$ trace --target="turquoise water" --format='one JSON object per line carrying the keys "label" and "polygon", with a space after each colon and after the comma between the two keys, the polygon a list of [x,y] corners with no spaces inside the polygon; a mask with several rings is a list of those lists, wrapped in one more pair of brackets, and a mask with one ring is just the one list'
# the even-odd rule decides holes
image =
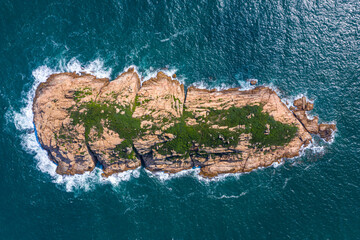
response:
{"label": "turquoise water", "polygon": [[[1,72],[0,107],[2,111],[0,141],[0,239],[246,239],[360,239],[360,150],[360,28],[360,1],[350,0],[214,1],[157,1],[153,0],[95,1],[36,1],[0,0],[0,68]],[[315,108],[311,114],[319,116],[322,122],[336,121],[338,130],[332,143],[325,143],[316,138],[310,148],[304,150],[302,156],[279,165],[245,174],[223,176],[213,181],[198,178],[196,170],[185,172],[171,177],[164,174],[154,175],[140,168],[105,180],[100,177],[98,171],[83,176],[63,177],[54,174],[54,167],[36,142],[32,121],[31,105],[34,88],[50,74],[55,72],[84,70],[99,76],[115,77],[130,65],[135,65],[142,76],[147,78],[163,67],[170,73],[176,72],[182,82],[208,88],[217,87],[246,86],[245,79],[256,78],[260,83],[274,87],[284,99],[290,100],[301,94],[315,100]]]}

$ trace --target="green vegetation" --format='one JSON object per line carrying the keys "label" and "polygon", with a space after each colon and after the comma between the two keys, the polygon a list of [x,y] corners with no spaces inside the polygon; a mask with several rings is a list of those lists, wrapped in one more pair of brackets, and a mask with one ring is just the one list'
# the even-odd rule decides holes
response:
{"label": "green vegetation", "polygon": [[[252,147],[256,147],[281,146],[287,144],[295,135],[297,131],[297,127],[276,121],[268,114],[263,112],[262,106],[251,106],[249,105],[241,108],[233,107],[226,110],[221,110],[209,109],[208,115],[195,118],[193,113],[185,109],[181,118],[171,118],[163,117],[161,121],[162,125],[173,123],[175,124],[162,132],[167,133],[172,133],[176,138],[153,147],[162,155],[170,154],[172,150],[185,156],[189,155],[192,148],[195,143],[201,146],[210,147],[235,147],[238,143],[240,135],[243,133],[251,134],[250,143]],[[137,96],[136,97],[133,106],[122,106],[113,102],[107,101],[103,102],[91,101],[79,104],[75,107],[69,109],[74,126],[81,123],[85,129],[85,141],[88,142],[102,136],[105,127],[119,134],[120,138],[124,139],[122,143],[116,146],[115,150],[117,158],[135,159],[135,153],[133,149],[133,140],[144,135],[146,130],[141,128],[141,120],[132,117],[135,108],[141,104]],[[76,97],[77,101],[81,98],[92,93],[87,89],[83,89],[74,93],[74,100]],[[54,138],[59,139],[69,140],[69,136],[65,135],[62,131]],[[197,125],[187,125],[186,123],[189,118],[196,119]],[[162,126],[153,125],[149,130],[152,131],[160,130]],[[96,131],[97,136],[89,135],[92,128]],[[152,116],[145,116],[141,119],[152,120]],[[174,102],[181,100],[174,98]],[[147,103],[145,99],[142,103]],[[240,129],[240,125],[245,126]]]}
{"label": "green vegetation", "polygon": [[[263,109],[262,106],[250,106],[248,105],[242,108],[232,107],[226,110],[214,110],[210,111],[207,118],[210,122],[214,122],[218,125],[223,126],[234,127],[240,125],[246,125],[245,133],[251,133],[252,137],[250,143],[257,146],[261,147],[265,147],[273,145],[278,146],[282,146],[288,143],[295,135],[297,131],[297,127],[276,121],[267,113],[262,112]],[[267,123],[270,127],[270,133],[267,135],[265,134]]]}
{"label": "green vegetation", "polygon": [[92,128],[97,131],[97,137],[101,137],[102,134],[105,127],[119,134],[120,139],[121,138],[125,140],[116,147],[115,151],[118,153],[118,157],[132,158],[132,155],[127,154],[126,148],[132,148],[132,139],[136,138],[140,132],[140,120],[132,117],[132,111],[129,106],[124,107],[120,105],[108,102],[101,102],[92,101],[81,104],[76,110],[71,110],[71,117],[74,125],[82,123],[85,128],[85,141],[88,142],[93,140],[89,135]]}
{"label": "green vegetation", "polygon": [[151,101],[151,99],[146,99],[142,101],[142,105],[143,104],[147,103]]}
{"label": "green vegetation", "polygon": [[135,99],[134,104],[131,110],[133,112],[134,112],[136,107],[141,105],[140,101],[139,103],[139,98],[137,94],[135,97]]}
{"label": "green vegetation", "polygon": [[[118,144],[115,149],[116,155],[119,158],[132,159],[136,159],[135,153],[132,147],[132,141],[129,139],[125,139],[122,143]],[[128,148],[132,149],[131,150],[130,153],[128,152]]]}
{"label": "green vegetation", "polygon": [[75,91],[73,97],[76,102],[77,102],[81,101],[79,100],[87,96],[88,95],[92,95],[92,89],[88,87],[86,87],[82,89],[77,89],[79,90]]}
{"label": "green vegetation", "polygon": [[210,147],[217,147],[221,145],[225,147],[230,146],[235,146],[238,142],[238,140],[240,133],[231,131],[227,129],[216,129],[210,128],[210,125],[203,123],[197,125],[191,126],[187,125],[184,117],[179,122],[165,131],[165,132],[174,134],[176,138],[170,141],[163,143],[158,149],[159,154],[169,154],[173,150],[178,153],[183,154],[189,154],[190,149],[194,143],[196,143]]}
{"label": "green vegetation", "polygon": [[175,97],[176,96],[173,96],[173,100],[174,102],[179,101],[177,102],[181,103],[180,99]]}
{"label": "green vegetation", "polygon": [[[280,146],[288,143],[295,135],[297,131],[297,127],[289,125],[276,121],[268,114],[262,112],[262,106],[246,106],[241,108],[232,107],[226,110],[218,110],[210,109],[209,114],[205,117],[200,117],[196,120],[199,124],[192,126],[188,126],[185,122],[187,118],[194,118],[190,112],[186,111],[178,123],[165,131],[174,134],[176,138],[163,144],[157,148],[160,154],[168,154],[173,150],[181,154],[189,154],[190,149],[195,142],[206,147],[235,147],[238,143],[240,134],[245,133],[251,133],[252,137],[250,141],[253,147],[265,147],[273,145]],[[230,130],[229,128],[235,127],[240,125],[244,125],[245,129]],[[211,128],[212,124],[227,128],[217,129]],[[267,136],[265,133],[267,129],[266,125],[269,126],[270,132]]]}

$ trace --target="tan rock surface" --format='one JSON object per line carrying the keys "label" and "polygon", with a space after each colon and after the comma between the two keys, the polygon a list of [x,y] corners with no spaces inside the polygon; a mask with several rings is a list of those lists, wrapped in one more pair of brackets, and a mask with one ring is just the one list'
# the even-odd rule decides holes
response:
{"label": "tan rock surface", "polygon": [[[318,124],[318,118],[308,119],[306,111],[312,110],[314,105],[303,98],[294,101],[295,108],[288,109],[274,91],[266,87],[257,87],[251,90],[242,91],[236,88],[219,91],[199,89],[192,87],[188,88],[186,99],[183,85],[161,72],[155,77],[145,82],[140,86],[139,76],[132,68],[111,82],[107,79],[100,79],[87,74],[79,75],[72,73],[55,74],[37,88],[33,106],[34,121],[40,143],[48,152],[50,157],[57,165],[57,174],[79,174],[93,170],[97,163],[102,164],[105,176],[139,167],[143,163],[144,167],[152,171],[161,171],[173,173],[194,167],[200,166],[202,175],[212,177],[222,173],[246,172],[256,168],[268,166],[283,158],[291,158],[298,155],[302,146],[308,144],[311,139],[310,133],[317,133],[328,141],[336,129],[334,124]],[[242,124],[229,127],[210,122],[204,122],[211,111],[218,110],[226,110],[232,107],[241,108],[246,106],[261,106],[263,112],[268,114],[276,121],[297,127],[296,135],[283,146],[259,147],[251,143],[252,135],[246,131],[246,126]],[[173,150],[166,152],[162,149],[163,145],[177,138],[176,133],[167,131],[180,122],[191,128],[204,124],[214,131],[240,132],[234,145],[226,147],[226,139],[219,134],[222,144],[210,147],[193,142],[188,153],[180,153]],[[76,121],[72,114],[85,116],[91,113],[91,108],[82,108],[88,103],[100,105],[99,115],[105,114],[104,109],[117,116],[125,116],[130,111],[130,118],[139,122],[139,130],[131,142],[127,136],[120,132],[104,118],[90,129],[88,123]],[[271,125],[265,124],[264,137],[272,133]],[[255,117],[251,113],[247,118]]]}
{"label": "tan rock surface", "polygon": [[318,124],[319,118],[316,116],[311,119],[309,119],[305,111],[309,111],[313,109],[314,105],[314,104],[309,102],[306,98],[307,97],[301,97],[303,98],[295,99],[293,105],[297,108],[292,108],[292,110],[295,116],[310,133],[314,134],[318,134],[327,141],[330,141],[333,133],[337,130],[335,124]]}
{"label": "tan rock surface", "polygon": [[[97,79],[96,77],[89,75],[80,76],[74,73],[52,74],[45,83],[41,83],[37,89],[33,107],[34,115],[34,122],[36,127],[39,140],[44,149],[48,151],[50,157],[54,162],[58,164],[56,172],[60,174],[80,174],[94,169],[96,162],[85,143],[84,127],[79,125],[72,126],[68,109],[76,105],[76,91],[86,91],[90,93],[82,98],[78,99],[79,103],[95,100],[101,88],[105,86],[109,83],[109,79]],[[66,136],[63,132],[71,132],[71,137]]]}
{"label": "tan rock surface", "polygon": [[151,131],[145,136],[134,140],[134,146],[139,154],[143,156],[145,167],[153,171],[159,170],[174,173],[192,167],[191,161],[189,158],[184,160],[175,155],[176,156],[164,156],[151,150],[155,145],[169,140],[174,137],[164,133],[163,131],[174,124],[170,121],[174,121],[182,115],[185,96],[184,86],[177,81],[168,76],[162,72],[159,72],[155,78],[152,78],[144,82],[137,96],[137,105],[133,115],[133,117],[142,119],[142,125],[149,129],[154,126],[161,130]]}
{"label": "tan rock surface", "polygon": [[173,80],[168,76],[162,72],[159,72],[156,77],[148,80],[143,83],[141,88],[137,95],[137,99],[138,105],[135,110],[133,117],[137,118],[141,118],[147,116],[151,116],[151,117],[155,123],[160,123],[163,118],[176,118],[181,116],[183,111],[183,105],[185,98],[184,85],[179,83],[177,80]]}
{"label": "tan rock surface", "polygon": [[[300,148],[311,140],[311,136],[308,132],[280,99],[274,91],[266,87],[260,87],[250,90],[242,91],[239,89],[230,89],[221,91],[198,89],[191,86],[188,91],[185,105],[188,111],[192,111],[195,116],[199,116],[206,115],[210,108],[217,109],[227,109],[233,106],[238,107],[243,107],[247,105],[263,105],[263,110],[273,117],[277,121],[289,124],[293,124],[299,128],[297,134],[287,146],[281,147],[277,147],[273,150],[260,149],[255,149],[249,148],[249,136],[240,137],[238,146],[233,149],[224,149],[216,151],[218,156],[219,161],[211,159],[208,162],[209,156],[204,156],[201,162],[199,156],[196,157],[199,166],[201,166],[201,174],[211,177],[221,173],[246,172],[256,168],[268,166],[282,158],[291,158],[298,155]],[[232,154],[227,153],[231,150]]]}
{"label": "tan rock surface", "polygon": [[94,133],[90,132],[90,138],[93,140],[87,144],[85,140],[85,128],[80,124],[73,126],[68,109],[71,108],[75,109],[83,103],[94,101],[102,102],[106,101],[113,102],[124,106],[133,104],[136,94],[140,87],[140,81],[137,74],[131,69],[109,83],[109,79],[97,79],[96,77],[89,75],[80,76],[76,74],[66,73],[52,75],[47,81],[38,87],[34,101],[33,109],[34,113],[34,121],[40,142],[43,148],[47,150],[51,159],[58,164],[57,173],[62,174],[80,174],[94,169],[97,160],[103,165],[105,174],[111,174],[117,172],[135,168],[141,165],[140,160],[129,163],[123,159],[118,159],[114,153],[114,149],[121,141],[115,133],[105,128],[104,133],[101,138],[97,138]]}
{"label": "tan rock surface", "polygon": [[[121,143],[123,139],[120,139],[118,134],[111,130],[104,128],[104,133],[98,138],[94,132],[91,137],[92,141],[88,143],[92,151],[100,163],[102,164],[105,176],[108,176],[114,173],[121,172],[139,167],[141,166],[141,161],[135,155],[132,148],[125,150],[130,155],[134,155],[133,159],[126,159],[118,156],[115,150],[116,146]],[[97,100],[100,102],[108,102],[114,104],[118,104],[119,106],[132,108],[134,104],[136,95],[140,88],[140,80],[138,74],[131,67],[128,71],[123,73],[104,87],[101,90]],[[120,109],[116,113],[121,114]]]}

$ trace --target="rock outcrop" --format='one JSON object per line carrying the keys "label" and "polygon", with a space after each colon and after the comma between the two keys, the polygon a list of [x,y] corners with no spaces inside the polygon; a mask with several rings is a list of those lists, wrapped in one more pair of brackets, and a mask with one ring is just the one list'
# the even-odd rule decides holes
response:
{"label": "rock outcrop", "polygon": [[[117,146],[127,140],[120,137],[118,133],[113,130],[115,129],[109,129],[110,126],[103,124],[103,132],[101,136],[98,136],[96,129],[91,129],[89,137],[88,145],[92,152],[103,167],[104,175],[110,175],[117,172],[120,172],[139,167],[141,163],[139,159],[135,157],[135,153],[131,145],[127,146],[120,150],[121,151],[120,156],[117,150]],[[102,88],[98,94],[97,102],[115,106],[115,112],[109,114],[118,114],[126,110],[126,108],[131,108],[134,106],[136,97],[140,88],[140,80],[137,73],[132,70],[134,69],[130,69]],[[126,152],[125,158],[123,155],[122,152]]]}
{"label": "rock outcrop", "polygon": [[86,74],[80,75],[69,73],[54,74],[44,83],[40,84],[36,92],[33,108],[34,114],[34,122],[37,130],[38,138],[43,148],[48,151],[50,158],[58,165],[56,171],[59,174],[81,174],[87,171],[92,171],[97,162],[103,165],[104,175],[110,175],[115,172],[119,172],[139,167],[141,163],[139,159],[135,157],[132,148],[129,154],[133,153],[133,159],[120,157],[115,150],[117,145],[121,144],[124,139],[120,138],[119,134],[110,129],[104,123],[101,136],[99,136],[95,128],[86,129],[87,123],[79,122],[75,124],[71,114],[77,111],[81,114],[87,114],[87,109],[82,105],[95,102],[110,104],[115,104],[119,106],[118,111],[123,107],[134,105],[136,95],[140,87],[140,81],[137,73],[130,69],[111,82],[107,79],[98,79],[94,76]]}
{"label": "rock outcrop", "polygon": [[308,101],[307,101],[306,97],[301,97],[303,98],[296,99],[293,104],[295,108],[293,106],[292,110],[297,119],[299,120],[306,129],[309,132],[313,134],[319,134],[321,138],[323,138],[327,141],[331,140],[332,136],[336,129],[336,128],[335,124],[318,124],[319,118],[316,116],[311,119],[310,120],[305,112],[313,110],[314,106],[314,104]]}
{"label": "rock outcrop", "polygon": [[152,78],[144,82],[138,94],[138,105],[133,114],[133,118],[141,118],[141,127],[145,130],[145,135],[137,138],[134,141],[134,147],[142,157],[146,168],[152,171],[162,171],[174,173],[192,167],[192,163],[189,157],[186,160],[178,161],[179,154],[173,154],[166,155],[158,153],[155,147],[159,144],[170,140],[174,138],[174,134],[163,132],[168,128],[173,126],[182,115],[183,111],[185,96],[184,85],[173,79],[161,72],[159,72],[155,78]]}
{"label": "rock outcrop", "polygon": [[333,124],[318,124],[318,118],[308,119],[306,112],[312,110],[314,106],[304,98],[294,100],[294,107],[289,109],[281,100],[274,91],[266,87],[257,87],[251,90],[242,91],[236,88],[219,91],[199,89],[190,86],[186,93],[182,84],[161,72],[154,78],[144,82],[141,87],[139,76],[133,69],[129,69],[114,80],[100,79],[88,74],[63,73],[50,76],[46,82],[39,85],[33,104],[34,122],[40,143],[48,153],[51,160],[57,164],[57,174],[81,174],[87,171],[92,171],[97,164],[103,165],[103,176],[136,168],[142,165],[150,171],[161,171],[173,173],[194,167],[200,167],[202,176],[212,177],[222,173],[246,172],[256,168],[268,166],[283,158],[291,158],[298,155],[301,148],[312,140],[311,134],[317,134],[329,141],[336,128]]}
{"label": "rock outcrop", "polygon": [[[205,152],[205,154],[197,154],[194,161],[196,165],[200,166],[202,174],[208,176],[215,176],[220,173],[237,172],[246,172],[259,167],[265,167],[284,157],[291,158],[298,155],[301,147],[306,144],[311,140],[311,135],[293,115],[292,113],[280,99],[274,91],[266,87],[258,87],[252,90],[242,91],[238,89],[230,89],[221,91],[197,89],[190,86],[187,96],[186,105],[188,110],[193,112],[195,116],[205,116],[214,109],[228,109],[232,107],[241,108],[250,105],[262,106],[264,111],[274,118],[277,121],[296,126],[298,130],[296,134],[289,143],[284,146],[251,147],[250,140],[252,134],[244,133],[241,134],[238,144],[234,147],[222,147],[214,149],[210,148],[200,148],[200,152]],[[268,128],[264,132],[264,138]]]}

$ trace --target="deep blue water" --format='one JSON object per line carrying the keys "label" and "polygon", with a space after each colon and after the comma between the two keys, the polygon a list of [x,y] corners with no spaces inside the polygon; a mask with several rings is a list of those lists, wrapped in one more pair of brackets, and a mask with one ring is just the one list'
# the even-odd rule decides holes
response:
{"label": "deep blue water", "polygon": [[[3,114],[0,119],[0,239],[316,239],[360,239],[360,31],[360,2],[356,0],[257,0],[161,1],[152,0],[82,1],[57,0],[39,1],[0,0],[0,107]],[[330,144],[317,140],[301,157],[287,161],[279,166],[258,170],[248,174],[227,176],[211,182],[196,177],[196,172],[189,172],[170,178],[164,175],[156,176],[141,169],[103,181],[96,172],[84,177],[63,178],[54,174],[52,166],[36,142],[32,124],[31,105],[33,89],[52,72],[80,70],[80,66],[97,75],[115,77],[130,65],[135,65],[145,78],[161,68],[168,68],[170,72],[175,72],[186,85],[196,84],[208,87],[233,86],[244,85],[246,78],[256,78],[263,84],[274,86],[285,99],[292,99],[301,93],[316,101],[312,115],[319,115],[321,122],[335,121],[338,129],[334,141]]]}

